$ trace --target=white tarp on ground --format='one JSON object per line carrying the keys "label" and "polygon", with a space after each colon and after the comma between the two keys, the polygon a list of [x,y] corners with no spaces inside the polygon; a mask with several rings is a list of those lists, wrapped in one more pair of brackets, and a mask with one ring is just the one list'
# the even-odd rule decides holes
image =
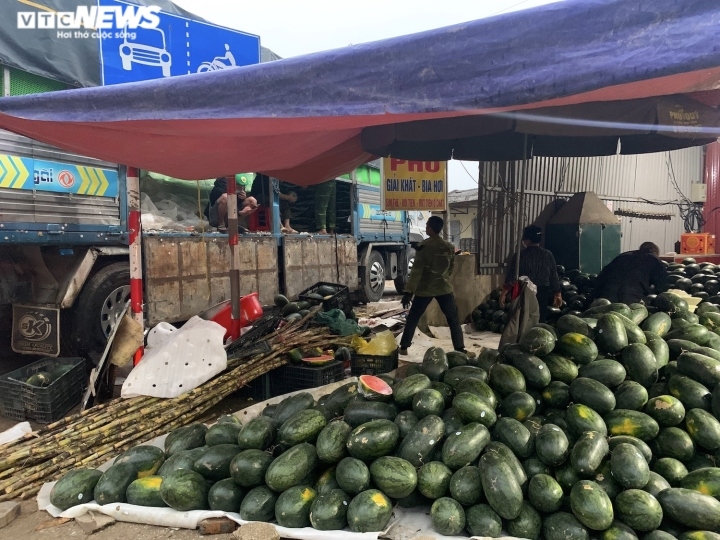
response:
{"label": "white tarp on ground", "polygon": [[226,330],[217,323],[193,316],[183,327],[164,336],[157,346],[148,349],[142,360],[130,373],[123,384],[121,394],[123,398],[138,396],[148,396],[164,398],[174,398],[196,388],[227,368],[227,355],[224,348],[223,339]]}
{"label": "white tarp on ground", "polygon": [[0,433],[0,445],[8,443],[18,439],[29,433],[33,432],[29,422],[25,421],[14,425],[14,426]]}
{"label": "white tarp on ground", "polygon": [[[98,512],[112,517],[118,521],[177,528],[196,529],[200,521],[209,518],[226,516],[241,525],[247,523],[240,518],[239,514],[216,511],[197,511],[181,512],[166,508],[151,508],[119,503],[99,505],[94,502],[73,507],[64,512],[50,504],[49,496],[55,482],[44,484],[37,496],[38,509],[47,511],[53,517],[75,518],[90,511]],[[433,530],[429,514],[429,508],[401,509],[396,507],[388,529],[380,533],[355,533],[348,531],[319,531],[312,528],[291,529],[274,525],[281,538],[304,540],[376,540],[381,537],[391,540],[418,540],[422,539],[453,540],[464,539],[468,537],[448,537],[440,535]],[[279,396],[233,413],[244,423],[260,414],[267,405],[279,402],[295,393]],[[308,390],[316,399],[347,383],[358,379],[352,378],[323,387]],[[147,443],[163,448],[166,434]],[[98,468],[106,471],[113,462],[114,458]],[[519,540],[513,537],[504,537],[500,540]]]}

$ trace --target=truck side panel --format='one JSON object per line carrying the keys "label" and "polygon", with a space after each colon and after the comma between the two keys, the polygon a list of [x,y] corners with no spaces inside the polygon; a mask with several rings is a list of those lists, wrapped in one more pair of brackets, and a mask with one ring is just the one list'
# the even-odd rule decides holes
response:
{"label": "truck side panel", "polygon": [[285,293],[289,298],[293,298],[302,291],[321,281],[346,285],[352,292],[358,288],[358,264],[356,238],[349,236],[325,237],[315,237],[288,235],[283,238],[283,284]]}
{"label": "truck side panel", "polygon": [[0,221],[3,225],[0,243],[32,243],[44,245],[121,245],[126,242],[126,228],[125,179],[124,168],[114,164],[64,151],[0,129]]}
{"label": "truck side panel", "polygon": [[358,184],[358,211],[359,229],[358,234],[360,242],[373,242],[378,241],[391,242],[405,242],[406,236],[405,212],[381,210],[381,193],[379,187]]}
{"label": "truck side panel", "polygon": [[[229,268],[230,254],[226,236],[216,238],[165,234],[161,236],[143,236],[143,247],[146,318],[150,326],[162,321],[173,322],[184,321],[214,305],[230,298]],[[241,276],[240,291],[242,295],[257,291],[262,304],[270,304],[278,291],[279,276],[277,268],[278,248],[276,239],[272,237],[240,237],[239,243]]]}

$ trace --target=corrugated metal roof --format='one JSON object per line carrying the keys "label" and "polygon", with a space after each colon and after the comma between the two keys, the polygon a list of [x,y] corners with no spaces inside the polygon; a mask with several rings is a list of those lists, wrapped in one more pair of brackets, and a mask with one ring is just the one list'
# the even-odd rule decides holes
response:
{"label": "corrugated metal roof", "polygon": [[463,190],[454,190],[448,193],[448,198],[449,204],[457,204],[469,202],[477,202],[478,190],[474,188],[473,189]]}

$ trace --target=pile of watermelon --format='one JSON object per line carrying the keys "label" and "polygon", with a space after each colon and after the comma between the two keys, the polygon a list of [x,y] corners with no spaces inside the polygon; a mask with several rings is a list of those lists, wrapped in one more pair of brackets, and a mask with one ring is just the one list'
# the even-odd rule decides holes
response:
{"label": "pile of watermelon", "polygon": [[599,299],[579,317],[569,313],[560,317],[554,326],[539,325],[501,351],[486,349],[476,358],[436,348],[427,349],[422,365],[410,365],[405,378],[364,376],[316,400],[308,393],[299,393],[271,406],[242,426],[235,416],[223,417],[210,429],[198,423],[170,432],[163,449],[141,445],[122,454],[107,472],[75,469],[55,484],[50,501],[62,509],[94,499],[100,503],[120,502],[185,510],[210,508],[238,513],[244,520],[274,522],[285,527],[313,527],[320,530],[382,531],[389,525],[394,507],[429,509],[434,530],[443,535],[502,536],[547,540],[620,539],[719,539],[720,535],[720,371],[720,308],[705,301],[691,314],[684,299],[666,292],[654,298],[654,306],[614,304]]}
{"label": "pile of watermelon", "polygon": [[[560,308],[548,307],[548,319],[553,322],[563,315],[570,313],[578,316],[589,307],[590,302],[594,289],[597,275],[584,273],[579,270],[573,270],[566,272],[563,266],[558,265],[563,303]],[[489,331],[502,334],[506,323],[509,319],[509,304],[500,309],[499,300],[502,289],[495,289],[475,309],[472,314],[472,320],[476,328],[481,331]]]}
{"label": "pile of watermelon", "polygon": [[668,274],[668,278],[671,288],[682,290],[694,297],[700,298],[704,301],[707,300],[713,303],[720,303],[720,282],[717,277],[720,272],[720,266],[707,262],[698,264],[694,258],[686,258],[680,263],[666,263]]}
{"label": "pile of watermelon", "polygon": [[[662,261],[668,272],[668,280],[670,288],[684,291],[702,301],[720,305],[720,266],[708,262],[698,263],[695,258],[687,257],[680,263]],[[563,302],[560,308],[549,307],[548,312],[548,320],[554,323],[560,317],[568,313],[579,316],[589,307],[594,290],[597,275],[584,273],[579,270],[566,271],[562,265],[557,266],[560,279]],[[502,333],[509,318],[509,304],[502,308],[498,307],[501,289],[495,289],[472,312],[472,321],[478,330]],[[645,304],[652,306],[656,295],[652,294],[643,299]]]}

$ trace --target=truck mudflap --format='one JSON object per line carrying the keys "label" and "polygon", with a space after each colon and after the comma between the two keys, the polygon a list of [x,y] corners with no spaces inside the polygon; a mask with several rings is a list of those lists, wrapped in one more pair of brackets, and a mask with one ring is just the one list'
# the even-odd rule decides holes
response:
{"label": "truck mudflap", "polygon": [[42,355],[48,357],[57,357],[60,353],[60,312],[59,308],[39,306],[13,304],[13,319],[11,346],[14,352],[22,354]]}

